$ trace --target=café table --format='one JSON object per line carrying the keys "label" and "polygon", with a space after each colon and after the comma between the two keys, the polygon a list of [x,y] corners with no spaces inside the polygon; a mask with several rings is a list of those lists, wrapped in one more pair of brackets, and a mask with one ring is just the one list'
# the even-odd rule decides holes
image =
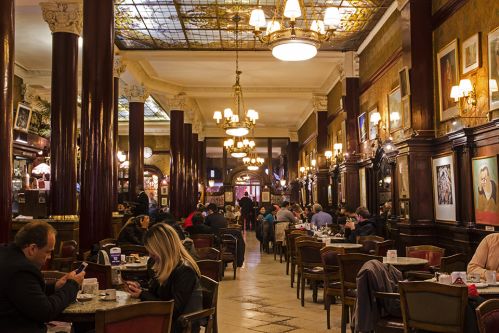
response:
{"label": "caf\u00e9 table", "polygon": [[362,247],[362,245],[361,244],[349,243],[331,243],[326,245],[328,247],[339,248],[343,248],[345,251],[345,253],[357,253]]}
{"label": "caf\u00e9 table", "polygon": [[420,270],[424,268],[428,263],[428,260],[420,258],[408,257],[401,257],[391,258],[383,257],[383,263],[387,263],[392,265],[394,266],[402,272],[406,272],[412,270]]}

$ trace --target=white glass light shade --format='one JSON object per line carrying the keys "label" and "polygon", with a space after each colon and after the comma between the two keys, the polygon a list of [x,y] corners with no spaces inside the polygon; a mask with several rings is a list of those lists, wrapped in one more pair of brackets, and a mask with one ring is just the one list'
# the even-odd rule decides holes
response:
{"label": "white glass light shade", "polygon": [[213,187],[215,185],[215,181],[212,179],[211,178],[208,182],[209,187]]}
{"label": "white glass light shade", "polygon": [[333,155],[332,151],[328,150],[329,151],[325,151],[324,156],[329,159],[333,156]]}
{"label": "white glass light shade", "polygon": [[252,140],[248,142],[250,143],[248,144],[250,148],[256,147],[255,146],[255,142]]}
{"label": "white glass light shade", "polygon": [[305,167],[303,166],[301,167],[300,168],[300,172],[303,173],[305,172]]}
{"label": "white glass light shade", "polygon": [[228,108],[224,109],[224,118],[231,118],[233,116],[233,112],[232,109]]}
{"label": "white glass light shade", "polygon": [[252,10],[249,22],[250,25],[253,26],[258,29],[258,28],[263,27],[266,25],[266,21],[264,11],[260,8]]}
{"label": "white glass light shade", "polygon": [[400,120],[400,116],[399,112],[392,112],[390,115],[390,120],[393,121],[398,121]]}
{"label": "white glass light shade", "polygon": [[265,158],[262,158],[258,157],[257,160],[259,163],[263,164],[265,160],[263,159]]}
{"label": "white glass light shade", "polygon": [[287,0],[286,3],[284,11],[284,16],[288,18],[293,19],[301,16],[301,10],[300,5],[298,0]]}
{"label": "white glass light shade", "polygon": [[390,184],[392,179],[391,180],[391,176],[387,176],[384,178],[384,182],[388,184]]}
{"label": "white glass light shade", "polygon": [[234,123],[238,123],[239,121],[239,116],[237,115],[233,115],[230,117],[230,121]]}
{"label": "white glass light shade", "polygon": [[243,146],[243,142],[239,141],[237,143],[237,148],[242,148]]}
{"label": "white glass light shade", "polygon": [[152,148],[148,147],[144,147],[144,158],[146,159],[150,158],[153,154],[153,152]]}
{"label": "white glass light shade", "polygon": [[292,40],[285,43],[276,45],[272,48],[272,52],[273,56],[280,60],[285,61],[302,61],[310,59],[316,56],[317,52],[316,46],[312,43],[307,43],[304,41],[296,40]]}
{"label": "white glass light shade", "polygon": [[450,96],[452,98],[457,102],[459,98],[464,96],[462,91],[460,87],[458,86],[452,86]]}
{"label": "white glass light shade", "polygon": [[311,164],[314,168],[316,165],[316,160],[314,159],[311,160]]}
{"label": "white glass light shade", "polygon": [[248,157],[244,157],[243,159],[243,163],[247,163],[250,162],[250,158]]}
{"label": "white glass light shade", "polygon": [[370,122],[375,123],[373,124],[377,125],[381,119],[381,116],[379,112],[375,112],[371,114],[370,118]]}
{"label": "white glass light shade", "polygon": [[247,135],[249,133],[249,129],[244,127],[237,127],[235,128],[227,128],[226,130],[226,134],[231,136],[235,136],[238,137]]}
{"label": "white glass light shade", "polygon": [[126,154],[124,152],[120,151],[118,151],[117,156],[118,159],[120,163],[124,162],[126,159]]}
{"label": "white glass light shade", "polygon": [[243,138],[243,145],[248,146],[249,144],[249,140],[245,138],[244,140]]}
{"label": "white glass light shade", "polygon": [[341,15],[338,8],[336,7],[330,7],[326,9],[324,17],[324,24],[325,24],[332,27],[337,27],[340,25],[341,19]]}
{"label": "white glass light shade", "polygon": [[489,79],[489,89],[490,93],[496,92],[499,91],[498,84],[496,80],[495,79],[491,79],[490,81]]}
{"label": "white glass light shade", "polygon": [[231,156],[235,158],[242,158],[247,156],[248,155],[244,152],[235,152],[231,153]]}
{"label": "white glass light shade", "polygon": [[277,21],[269,21],[267,25],[266,33],[267,35],[273,32],[277,31],[281,29],[280,23]]}
{"label": "white glass light shade", "polygon": [[335,143],[333,147],[335,149],[333,150],[340,151],[342,150],[342,143]]}
{"label": "white glass light shade", "polygon": [[283,186],[283,188],[286,184],[286,180],[285,179],[281,179],[280,182],[281,186]]}
{"label": "white glass light shade", "polygon": [[222,113],[219,111],[215,111],[213,116],[213,120],[214,118],[218,123],[222,118]]}
{"label": "white glass light shade", "polygon": [[257,166],[248,166],[247,169],[251,171],[256,171],[260,168]]}
{"label": "white glass light shade", "polygon": [[324,22],[320,20],[313,20],[310,29],[317,32],[321,34],[325,34],[325,29]]}
{"label": "white glass light shade", "polygon": [[468,96],[469,94],[473,89],[471,82],[469,79],[464,79],[460,80],[459,88],[460,88],[464,96]]}

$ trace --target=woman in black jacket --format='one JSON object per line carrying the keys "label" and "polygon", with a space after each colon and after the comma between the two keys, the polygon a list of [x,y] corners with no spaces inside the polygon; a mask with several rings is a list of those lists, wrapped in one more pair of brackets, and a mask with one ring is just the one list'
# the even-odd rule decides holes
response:
{"label": "woman in black jacket", "polygon": [[143,301],[167,301],[174,300],[174,305],[172,331],[174,333],[181,332],[181,327],[177,319],[183,314],[194,312],[202,309],[202,292],[199,280],[201,273],[196,263],[183,246],[177,233],[171,226],[163,223],[159,223],[150,228],[146,233],[145,242],[145,246],[148,251],[151,258],[154,262],[152,268],[155,274],[154,278],[151,280],[148,291],[142,290],[137,283],[127,281],[129,291],[133,297],[139,298]]}
{"label": "woman in black jacket", "polygon": [[119,245],[123,244],[144,245],[144,237],[149,225],[149,216],[145,215],[139,215],[138,217],[132,218],[128,221],[126,223],[120,231],[118,237],[117,241]]}

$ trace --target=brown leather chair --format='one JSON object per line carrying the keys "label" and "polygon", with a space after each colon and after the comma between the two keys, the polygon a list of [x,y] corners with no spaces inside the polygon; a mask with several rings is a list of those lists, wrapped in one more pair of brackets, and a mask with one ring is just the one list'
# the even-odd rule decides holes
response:
{"label": "brown leather chair", "polygon": [[380,256],[384,257],[387,255],[387,251],[390,249],[394,249],[394,243],[396,243],[392,240],[387,240],[380,242],[376,242],[375,245],[374,253],[376,256]]}
{"label": "brown leather chair", "polygon": [[193,241],[195,248],[212,247],[214,246],[214,235],[212,234],[195,234],[190,236],[190,237]]}
{"label": "brown leather chair", "polygon": [[310,280],[313,288],[313,301],[317,303],[317,282],[323,281],[324,277],[324,268],[323,270],[320,251],[323,246],[323,242],[318,242],[314,240],[299,240],[303,237],[298,237],[296,240],[297,262],[298,266],[298,275],[297,296],[301,285],[301,305],[304,306],[304,295],[306,280]]}
{"label": "brown leather chair", "polygon": [[287,244],[288,260],[286,270],[287,273],[289,270],[289,265],[291,268],[290,276],[291,284],[291,288],[293,288],[295,277],[295,272],[297,263],[296,260],[297,259],[295,243],[296,238],[307,234],[305,230],[296,230],[287,235]]}
{"label": "brown leather chair", "polygon": [[324,271],[324,296],[323,296],[325,305],[327,320],[327,328],[330,329],[331,328],[330,321],[330,306],[333,300],[334,304],[336,297],[341,297],[341,287],[339,273],[339,264],[337,256],[340,254],[345,254],[344,248],[335,248],[325,246],[320,251],[321,259]]}
{"label": "brown leather chair", "polygon": [[222,261],[224,265],[227,263],[232,263],[233,269],[233,276],[234,280],[236,279],[237,269],[238,256],[237,245],[237,238],[230,234],[223,234],[221,237],[221,255]]}
{"label": "brown leather chair", "polygon": [[200,279],[200,284],[202,288],[203,298],[203,309],[207,309],[214,308],[215,310],[213,317],[213,331],[218,332],[217,315],[218,293],[219,283],[208,277],[202,275]]}
{"label": "brown leather chair", "polygon": [[[112,277],[112,271],[111,266],[106,265],[102,265],[95,263],[91,262],[87,262],[88,265],[85,270],[85,278],[97,278],[99,285],[99,289],[108,289],[113,288]],[[76,269],[80,266],[81,262],[73,262],[72,266],[72,270]]]}
{"label": "brown leather chair", "polygon": [[144,302],[120,307],[110,310],[97,310],[95,316],[95,327],[96,333],[119,333],[123,332],[132,333],[141,333],[145,332],[152,333],[169,333],[171,328],[173,308],[173,300],[166,302]]}
{"label": "brown leather chair", "polygon": [[446,249],[431,245],[419,245],[415,246],[410,246],[406,247],[406,256],[409,257],[419,258],[428,260],[428,266],[440,266],[440,262],[445,253],[445,250]]}
{"label": "brown leather chair", "polygon": [[204,333],[210,333],[214,332],[213,327],[214,316],[216,309],[214,308],[210,308],[187,314],[181,315],[178,319],[182,327],[182,333],[193,333],[193,323],[201,320],[206,318],[206,322]]}
{"label": "brown leather chair", "polygon": [[468,262],[467,263],[466,257],[464,254],[460,253],[449,256],[443,257],[442,256],[439,269],[438,269],[440,272],[451,273],[455,271],[466,271]]}
{"label": "brown leather chair", "polygon": [[116,245],[117,244],[117,240],[114,238],[105,238],[107,239],[102,239],[104,240],[99,241],[99,246],[102,247],[108,244],[112,244]]}
{"label": "brown leather chair", "polygon": [[499,299],[491,299],[484,302],[477,307],[475,311],[476,311],[478,326],[480,333],[494,333],[499,332]]}
{"label": "brown leather chair", "polygon": [[223,270],[222,261],[220,260],[202,259],[204,260],[200,260],[196,261],[200,270],[202,275],[206,276],[215,281],[218,282],[221,280]]}
{"label": "brown leather chair", "polygon": [[409,332],[413,330],[424,330],[434,332],[453,332],[457,333],[464,332],[464,323],[465,313],[468,302],[468,289],[465,285],[461,286],[419,281],[420,282],[400,282],[399,287],[401,302],[401,307],[405,331]]}
{"label": "brown leather chair", "polygon": [[196,248],[196,252],[198,260],[203,260],[207,259],[214,260],[221,260],[221,253],[218,249],[211,247],[205,247],[203,248]]}
{"label": "brown leather chair", "polygon": [[369,260],[377,260],[382,261],[382,257],[380,257],[364,254],[353,253],[353,254],[338,255],[341,287],[342,312],[341,325],[341,333],[346,333],[346,325],[350,318],[355,305],[357,296],[356,291],[356,277],[362,266]]}

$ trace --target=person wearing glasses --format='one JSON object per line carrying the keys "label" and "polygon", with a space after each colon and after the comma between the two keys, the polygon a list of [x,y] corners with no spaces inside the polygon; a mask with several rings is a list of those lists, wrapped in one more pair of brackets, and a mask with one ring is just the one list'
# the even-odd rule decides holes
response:
{"label": "person wearing glasses", "polygon": [[495,182],[491,179],[490,174],[489,168],[487,166],[483,166],[479,172],[479,179],[480,181],[478,187],[478,198],[477,207],[479,211],[490,212],[495,213],[497,208],[496,209],[497,201],[497,186]]}

